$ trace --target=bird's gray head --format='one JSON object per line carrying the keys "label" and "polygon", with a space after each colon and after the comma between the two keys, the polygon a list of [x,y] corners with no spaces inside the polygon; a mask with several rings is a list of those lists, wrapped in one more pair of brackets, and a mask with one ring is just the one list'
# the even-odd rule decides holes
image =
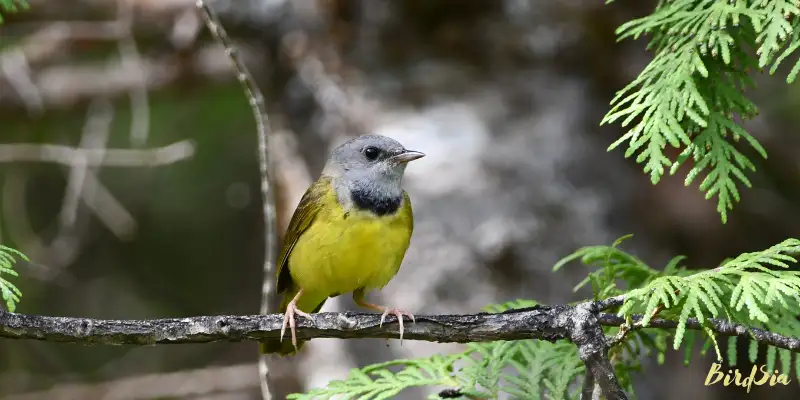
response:
{"label": "bird's gray head", "polygon": [[[423,153],[406,149],[398,142],[388,137],[377,135],[365,135],[350,140],[336,148],[332,153],[323,171],[323,175],[333,178],[341,202],[349,202],[349,198],[360,194],[374,199],[387,198],[402,198],[402,192],[401,182],[407,163],[413,160],[423,157]],[[352,194],[347,192],[357,192]]]}

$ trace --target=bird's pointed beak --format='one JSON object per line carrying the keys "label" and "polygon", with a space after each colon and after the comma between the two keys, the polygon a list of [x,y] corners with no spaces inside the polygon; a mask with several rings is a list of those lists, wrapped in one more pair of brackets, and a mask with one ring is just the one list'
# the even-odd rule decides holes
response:
{"label": "bird's pointed beak", "polygon": [[406,150],[401,153],[397,154],[392,157],[392,160],[399,164],[408,162],[424,157],[425,155],[424,153],[417,151],[410,150]]}

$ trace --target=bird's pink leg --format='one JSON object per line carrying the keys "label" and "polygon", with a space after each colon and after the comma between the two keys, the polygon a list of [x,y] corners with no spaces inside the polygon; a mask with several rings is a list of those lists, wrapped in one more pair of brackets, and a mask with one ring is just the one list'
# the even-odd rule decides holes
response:
{"label": "bird's pink leg", "polygon": [[297,351],[296,325],[295,314],[302,316],[309,319],[312,319],[311,315],[297,308],[296,303],[304,291],[301,288],[287,306],[284,316],[280,337],[280,341],[282,341],[287,325],[289,326],[291,333],[291,342]]}
{"label": "bird's pink leg", "polygon": [[415,317],[413,314],[397,308],[391,308],[370,303],[365,300],[363,290],[354,291],[353,299],[356,304],[362,307],[382,312],[382,315],[380,321],[380,327],[383,324],[387,315],[391,314],[397,317],[399,325],[400,343],[402,344],[404,329],[403,317],[406,316],[410,318],[415,324]]}

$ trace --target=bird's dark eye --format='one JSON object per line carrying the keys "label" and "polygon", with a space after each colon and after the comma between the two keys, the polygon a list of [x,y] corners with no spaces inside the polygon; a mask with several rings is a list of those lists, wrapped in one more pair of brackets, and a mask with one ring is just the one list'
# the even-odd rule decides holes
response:
{"label": "bird's dark eye", "polygon": [[363,152],[366,158],[370,160],[374,160],[378,158],[380,151],[376,148],[371,146],[364,148]]}

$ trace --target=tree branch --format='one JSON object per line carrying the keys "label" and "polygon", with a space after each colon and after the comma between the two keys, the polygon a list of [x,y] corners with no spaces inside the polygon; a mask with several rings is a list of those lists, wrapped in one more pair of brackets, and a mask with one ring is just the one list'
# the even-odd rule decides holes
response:
{"label": "tree branch", "polygon": [[[205,316],[143,320],[109,320],[29,315],[0,311],[0,337],[12,339],[30,339],[59,342],[112,345],[140,345],[221,342],[256,341],[279,338],[283,317],[279,314],[231,316]],[[551,341],[568,338],[568,332],[564,324],[570,318],[567,314],[573,308],[566,306],[542,306],[498,314],[446,315],[416,316],[416,323],[406,324],[403,338],[439,342],[475,342],[501,340],[539,339]],[[381,328],[379,314],[345,312],[341,313],[317,313],[312,320],[297,318],[297,337],[301,339],[322,338],[400,338],[396,318],[389,316]]]}
{"label": "tree branch", "polygon": [[[534,339],[553,341],[566,339],[578,346],[580,356],[586,365],[587,376],[607,399],[626,399],[613,371],[613,367],[607,357],[608,344],[600,326],[617,326],[624,323],[624,318],[610,314],[596,312],[596,302],[586,302],[573,306],[566,305],[540,306],[492,314],[486,313],[463,315],[417,315],[415,323],[407,324],[404,335],[406,339],[436,342],[477,342]],[[30,339],[57,342],[114,345],[140,345],[221,342],[257,341],[279,338],[283,316],[279,314],[232,316],[205,316],[143,320],[107,320],[29,315],[0,311],[0,337],[11,339]],[[396,318],[391,317],[380,327],[380,315],[376,314],[346,312],[314,314],[312,319],[299,318],[297,322],[297,336],[301,339],[326,338],[400,338]],[[726,321],[710,319],[711,328],[723,336],[741,336],[777,347],[800,353],[800,340]],[[653,319],[648,327],[670,329],[677,327],[677,322],[663,319]],[[688,319],[687,329],[702,329],[701,325],[694,319]],[[633,316],[634,321],[640,321],[643,316]],[[583,393],[590,393],[589,387],[584,387]]]}
{"label": "tree branch", "polygon": [[581,395],[580,400],[599,400],[600,392],[599,385],[595,384],[594,375],[589,371],[587,371],[584,381],[582,385]]}
{"label": "tree branch", "polygon": [[[794,352],[800,352],[800,338],[794,338],[785,336],[761,329],[731,322],[726,320],[714,319],[705,320],[710,324],[713,331],[719,335],[724,336],[735,336],[750,339],[754,339],[758,342],[776,347],[790,350]],[[619,326],[625,323],[625,318],[611,314],[602,313],[598,316],[598,320],[601,325],[612,326]],[[673,329],[677,327],[678,322],[664,319],[652,319],[646,328],[654,328]],[[686,325],[686,329],[701,330],[703,326],[694,318],[688,318]],[[633,323],[630,330],[644,328],[635,323],[642,320],[642,315],[636,315],[632,317]]]}
{"label": "tree branch", "polygon": [[619,295],[594,302],[592,308],[593,311],[596,312],[604,311],[610,308],[614,308],[615,307],[620,306],[624,303],[625,299],[625,294]]}
{"label": "tree branch", "polygon": [[[551,341],[568,338],[578,346],[582,358],[607,399],[626,399],[608,361],[605,337],[592,310],[593,303],[586,303],[574,307],[565,305],[541,306],[495,314],[447,315],[417,316],[416,321],[405,328],[404,336],[408,339],[441,342],[477,342],[501,340],[541,339]],[[116,345],[130,344],[141,345],[275,339],[279,337],[283,319],[281,314],[250,316],[208,316],[146,320],[99,320],[95,319],[39,316],[0,312],[0,337],[19,339],[31,339],[61,342]],[[381,327],[379,314],[347,313],[315,313],[312,320],[299,318],[297,329],[298,339],[322,338],[400,338],[395,317]]]}
{"label": "tree branch", "polygon": [[601,327],[598,322],[595,310],[596,303],[588,302],[578,305],[570,310],[573,315],[569,319],[570,326],[569,330],[570,334],[569,339],[578,346],[579,356],[586,366],[587,380],[590,376],[607,400],[622,400],[627,398],[617,379],[612,365],[608,358],[608,345]]}

